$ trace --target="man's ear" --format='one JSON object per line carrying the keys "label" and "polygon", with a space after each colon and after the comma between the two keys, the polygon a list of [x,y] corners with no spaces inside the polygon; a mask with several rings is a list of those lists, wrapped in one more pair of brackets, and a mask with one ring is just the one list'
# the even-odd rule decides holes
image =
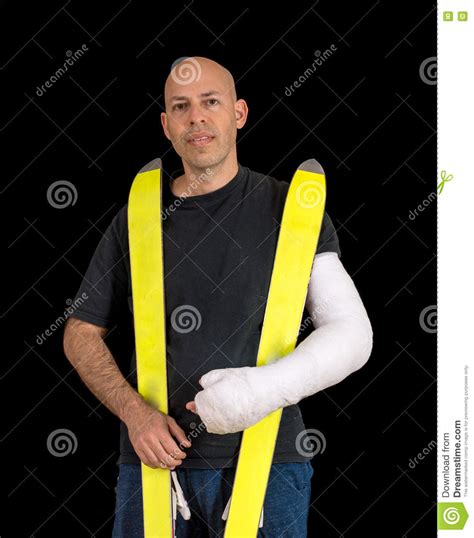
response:
{"label": "man's ear", "polygon": [[167,116],[165,112],[162,112],[160,116],[163,129],[165,135],[168,140],[171,140],[168,129],[167,128]]}
{"label": "man's ear", "polygon": [[235,106],[236,124],[237,128],[240,129],[244,126],[247,120],[248,114],[248,107],[246,102],[244,99],[240,99],[235,102]]}

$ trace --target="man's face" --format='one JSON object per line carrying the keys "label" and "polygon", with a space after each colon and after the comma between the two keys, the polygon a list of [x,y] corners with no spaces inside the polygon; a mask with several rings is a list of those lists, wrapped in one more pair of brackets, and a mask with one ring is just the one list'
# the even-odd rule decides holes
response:
{"label": "man's face", "polygon": [[166,113],[161,114],[162,123],[165,134],[180,157],[191,166],[198,168],[205,168],[214,166],[224,161],[236,143],[237,128],[242,127],[245,122],[247,113],[244,100],[234,101],[231,89],[225,76],[220,72],[210,69],[202,69],[200,79],[183,85],[170,77],[165,92]]}

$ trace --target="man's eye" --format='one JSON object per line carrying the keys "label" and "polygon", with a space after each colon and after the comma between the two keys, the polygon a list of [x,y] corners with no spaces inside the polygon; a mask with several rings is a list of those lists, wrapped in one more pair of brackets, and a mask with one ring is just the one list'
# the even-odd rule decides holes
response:
{"label": "man's eye", "polygon": [[213,98],[212,99],[208,99],[207,103],[211,105],[212,106],[213,106],[219,103],[219,101],[217,99]]}
{"label": "man's eye", "polygon": [[183,110],[185,106],[185,103],[180,103],[178,104],[177,104],[173,106],[173,110]]}

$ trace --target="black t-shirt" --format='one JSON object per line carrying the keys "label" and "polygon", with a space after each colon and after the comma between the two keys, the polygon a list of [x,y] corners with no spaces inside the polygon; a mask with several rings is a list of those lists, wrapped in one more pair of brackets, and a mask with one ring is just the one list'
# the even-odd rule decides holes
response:
{"label": "black t-shirt", "polygon": [[[221,468],[236,466],[242,432],[220,435],[207,432],[197,415],[184,407],[203,388],[197,383],[201,376],[213,369],[255,366],[282,214],[289,184],[253,171],[239,164],[238,174],[224,186],[210,193],[180,198],[172,193],[167,179],[163,183],[163,206],[162,211],[169,408],[168,412],[185,431],[192,443],[181,466],[185,468]],[[88,297],[71,316],[102,327],[113,328],[125,308],[133,314],[126,204],[116,214],[96,249],[76,297],[85,292]],[[312,458],[299,453],[295,445],[297,435],[305,429],[298,404],[283,409],[273,462],[305,462]],[[337,235],[329,215],[325,212],[316,253],[335,251],[341,256]],[[140,463],[130,442],[125,424],[121,423],[121,454],[118,462]],[[133,351],[128,381],[136,388],[136,357]]]}

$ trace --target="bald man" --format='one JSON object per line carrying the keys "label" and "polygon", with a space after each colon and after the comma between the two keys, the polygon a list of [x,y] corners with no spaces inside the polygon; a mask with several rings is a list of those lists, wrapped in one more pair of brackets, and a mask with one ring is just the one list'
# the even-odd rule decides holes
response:
{"label": "bald man", "polygon": [[342,380],[366,362],[372,349],[372,330],[367,314],[353,283],[341,263],[338,238],[329,215],[325,212],[308,289],[306,307],[315,330],[289,354],[268,365],[256,368],[256,359],[278,236],[278,231],[289,184],[249,169],[238,162],[236,140],[247,119],[248,107],[244,99],[237,99],[233,76],[222,65],[204,57],[189,57],[176,61],[165,83],[165,110],[161,115],[162,129],[182,161],[183,173],[163,184],[163,233],[169,405],[168,416],[146,403],[137,392],[135,351],[124,378],[103,338],[128,313],[127,322],[134,323],[128,240],[127,204],[117,213],[97,247],[76,297],[87,297],[67,321],[64,339],[64,352],[88,387],[121,421],[121,440],[113,537],[143,536],[143,521],[140,461],[153,468],[160,466],[172,469],[180,507],[176,523],[176,536],[222,536],[243,431],[279,407],[283,410],[264,506],[263,521],[258,536],[306,537],[314,453],[297,402]]}

